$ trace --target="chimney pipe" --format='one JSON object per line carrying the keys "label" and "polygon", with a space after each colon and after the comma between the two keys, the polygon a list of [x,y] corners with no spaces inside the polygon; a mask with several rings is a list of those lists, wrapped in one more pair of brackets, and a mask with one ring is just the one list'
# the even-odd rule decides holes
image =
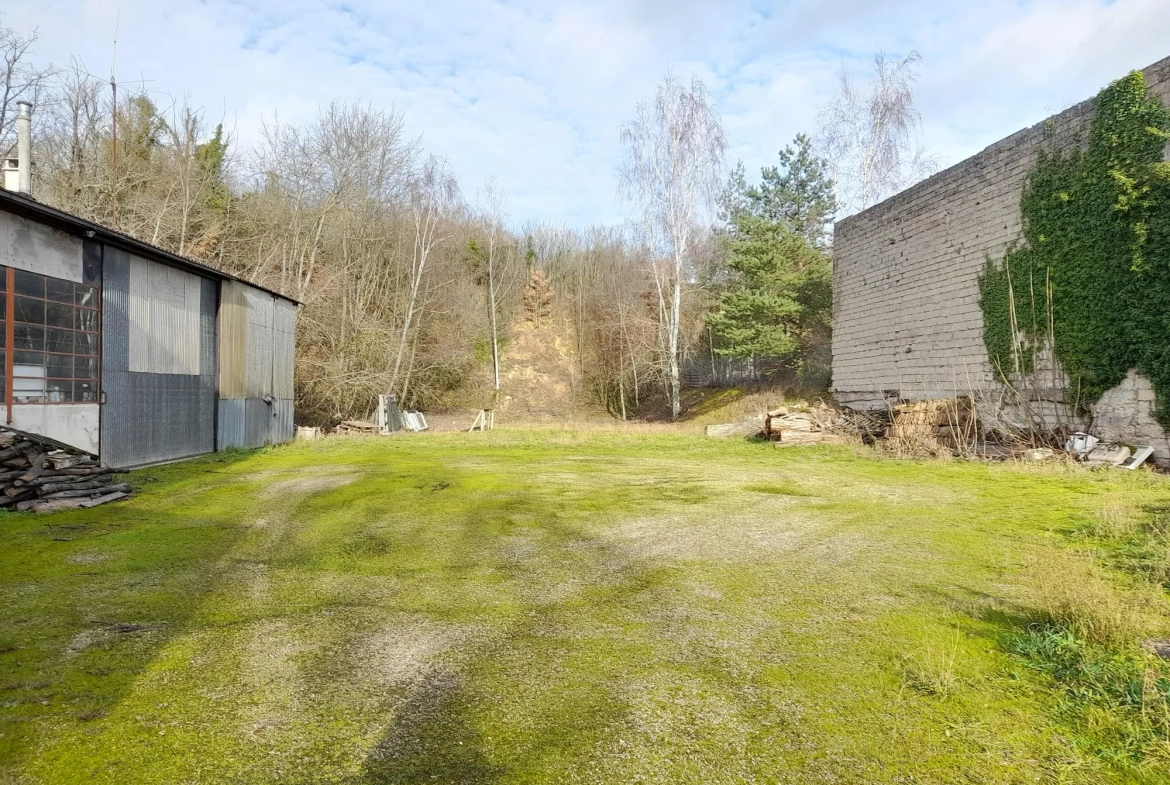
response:
{"label": "chimney pipe", "polygon": [[32,162],[31,117],[32,103],[25,101],[18,101],[17,106],[18,111],[16,120],[18,140],[17,148],[18,152],[18,193],[31,196],[32,191]]}

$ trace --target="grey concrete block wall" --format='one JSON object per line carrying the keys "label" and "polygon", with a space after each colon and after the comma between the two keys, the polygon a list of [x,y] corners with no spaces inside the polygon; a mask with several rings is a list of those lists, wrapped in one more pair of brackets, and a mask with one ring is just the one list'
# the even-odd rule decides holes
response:
{"label": "grey concrete block wall", "polygon": [[[998,263],[1010,245],[1023,240],[1019,204],[1025,181],[1041,149],[1068,148],[1086,140],[1094,108],[1091,99],[1001,141],[978,154],[865,211],[837,223],[833,248],[834,272],[833,390],[839,402],[859,408],[884,408],[886,390],[912,400],[950,396],[998,387],[983,344],[983,319],[979,304],[978,277],[989,258]],[[1143,70],[1151,91],[1170,106],[1170,62],[1170,57]]]}

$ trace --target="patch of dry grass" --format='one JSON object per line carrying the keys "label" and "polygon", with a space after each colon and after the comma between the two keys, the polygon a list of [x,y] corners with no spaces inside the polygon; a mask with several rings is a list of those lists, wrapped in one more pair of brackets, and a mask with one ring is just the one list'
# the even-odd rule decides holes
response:
{"label": "patch of dry grass", "polygon": [[1034,588],[1033,606],[1042,619],[1068,629],[1083,640],[1109,646],[1133,644],[1149,630],[1151,613],[1165,602],[1155,587],[1142,586],[1128,590],[1119,587],[1090,554],[1053,550],[1039,555],[1030,563],[1031,581]]}

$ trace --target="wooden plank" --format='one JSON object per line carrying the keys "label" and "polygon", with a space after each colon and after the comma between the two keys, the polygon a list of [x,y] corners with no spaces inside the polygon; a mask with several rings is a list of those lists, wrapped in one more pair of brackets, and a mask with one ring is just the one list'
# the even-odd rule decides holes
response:
{"label": "wooden plank", "polygon": [[125,492],[117,492],[84,501],[79,506],[86,509],[110,502],[125,498],[129,498],[129,493]]}

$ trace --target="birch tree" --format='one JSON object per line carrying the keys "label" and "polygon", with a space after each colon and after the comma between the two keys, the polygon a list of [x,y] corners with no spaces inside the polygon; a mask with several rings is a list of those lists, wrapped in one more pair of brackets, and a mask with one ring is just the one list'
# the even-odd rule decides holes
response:
{"label": "birch tree", "polygon": [[[458,183],[446,162],[431,155],[408,185],[410,222],[413,230],[413,246],[410,260],[409,279],[405,308],[401,323],[401,333],[390,381],[390,390],[397,390],[396,384],[404,374],[408,379],[414,360],[414,350],[407,347],[411,344],[421,299],[428,263],[435,248],[449,238],[444,225],[459,206],[460,198]],[[403,359],[409,357],[407,367],[403,369]]]}
{"label": "birch tree", "polygon": [[916,51],[901,60],[890,60],[882,52],[874,56],[872,81],[861,85],[841,66],[836,93],[819,115],[819,144],[829,161],[833,179],[837,182],[838,199],[849,213],[865,209],[890,196],[929,174],[937,168],[937,161],[926,152],[920,141],[922,123],[920,114],[914,105],[913,90],[922,58]]}
{"label": "birch tree", "polygon": [[638,105],[635,118],[620,129],[625,152],[620,193],[639,208],[641,227],[650,246],[659,257],[652,264],[659,314],[659,335],[664,374],[673,420],[680,416],[680,334],[685,286],[691,253],[706,225],[722,186],[726,142],[719,115],[703,83],[694,76],[688,86],[668,73],[658,85],[654,103]]}
{"label": "birch tree", "polygon": [[500,388],[500,371],[499,350],[501,313],[503,304],[509,300],[516,283],[515,270],[515,241],[508,233],[504,225],[507,213],[506,197],[494,182],[488,182],[480,191],[479,197],[482,240],[471,239],[469,248],[486,283],[493,369],[493,391],[498,395]]}

